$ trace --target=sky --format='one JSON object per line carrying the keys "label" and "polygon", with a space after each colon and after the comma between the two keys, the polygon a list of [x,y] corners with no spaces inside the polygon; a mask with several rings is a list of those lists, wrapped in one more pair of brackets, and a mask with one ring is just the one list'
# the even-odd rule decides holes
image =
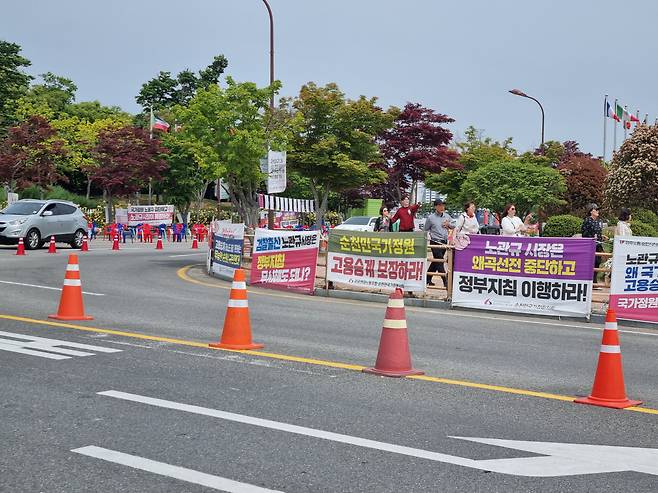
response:
{"label": "sky", "polygon": [[[604,93],[653,120],[658,116],[658,66],[656,62],[658,3],[654,0],[626,2],[599,0],[490,1],[401,0],[269,0],[275,17],[275,77],[283,83],[281,95],[294,97],[305,82],[313,81],[320,85],[335,81],[348,97],[377,96],[382,107],[417,102],[456,119],[450,127],[458,140],[470,124],[497,141],[512,136],[514,146],[522,152],[539,146],[541,125],[540,112],[536,102],[507,93],[515,87],[542,101],[546,115],[545,128],[546,140],[577,140],[583,150],[599,156],[603,153],[603,109]],[[165,0],[151,1],[45,0],[5,1],[0,18],[0,39],[18,43],[32,64],[28,71],[33,75],[50,71],[72,79],[78,87],[77,101],[98,100],[136,114],[140,109],[134,99],[142,84],[162,70],[176,73],[187,68],[196,71],[208,65],[216,54],[224,54],[230,62],[226,73],[239,81],[269,82],[269,22],[263,0]],[[612,148],[612,120],[608,120],[608,159]],[[624,132],[618,127],[618,144]]]}

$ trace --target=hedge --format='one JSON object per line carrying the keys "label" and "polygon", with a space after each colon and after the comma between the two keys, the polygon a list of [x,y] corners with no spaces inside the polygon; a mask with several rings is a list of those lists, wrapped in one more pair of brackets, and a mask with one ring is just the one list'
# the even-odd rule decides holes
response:
{"label": "hedge", "polygon": [[581,226],[583,222],[583,219],[572,215],[557,215],[555,216],[551,216],[547,221],[542,232],[542,236],[549,237],[570,237],[576,234],[581,234]]}

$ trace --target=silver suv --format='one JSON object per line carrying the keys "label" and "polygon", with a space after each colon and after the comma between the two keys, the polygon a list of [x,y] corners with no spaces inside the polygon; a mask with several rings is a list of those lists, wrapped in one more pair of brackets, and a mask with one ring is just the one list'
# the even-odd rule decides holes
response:
{"label": "silver suv", "polygon": [[0,212],[0,244],[17,244],[19,238],[24,237],[25,249],[36,249],[41,247],[54,235],[57,242],[69,243],[72,248],[82,248],[83,238],[87,233],[87,220],[78,206],[71,202],[60,200],[41,200],[23,199],[13,203]]}

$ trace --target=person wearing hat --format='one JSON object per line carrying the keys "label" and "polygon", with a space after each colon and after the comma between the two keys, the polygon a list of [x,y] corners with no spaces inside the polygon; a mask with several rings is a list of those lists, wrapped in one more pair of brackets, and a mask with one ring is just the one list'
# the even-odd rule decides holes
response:
{"label": "person wearing hat", "polygon": [[[449,230],[455,227],[454,221],[451,217],[445,210],[445,205],[442,199],[437,198],[434,202],[435,211],[426,218],[424,227],[424,231],[429,235],[430,245],[447,245],[448,237]],[[445,266],[443,262],[432,262],[428,268],[426,281],[428,285],[435,285],[430,274],[434,272],[445,273]],[[435,260],[444,258],[445,252],[445,248],[431,248],[432,255]],[[447,284],[443,277],[438,276],[443,282],[444,286]]]}
{"label": "person wearing hat", "polygon": [[[603,228],[602,222],[599,218],[599,207],[596,203],[592,203],[587,206],[588,213],[583,222],[581,228],[581,233],[583,238],[594,238],[596,242],[596,252],[603,252],[603,241],[608,239],[602,234]],[[595,258],[595,268],[598,268],[601,262],[601,257],[597,255]],[[593,277],[593,281],[596,283],[598,272],[594,270]]]}

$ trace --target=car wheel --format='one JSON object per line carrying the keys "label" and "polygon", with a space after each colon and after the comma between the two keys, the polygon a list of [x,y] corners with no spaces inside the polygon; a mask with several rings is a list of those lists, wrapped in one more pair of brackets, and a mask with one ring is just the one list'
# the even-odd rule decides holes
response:
{"label": "car wheel", "polygon": [[25,245],[24,245],[27,250],[34,250],[39,248],[42,244],[40,234],[37,229],[30,229],[26,235],[25,241]]}
{"label": "car wheel", "polygon": [[86,234],[83,230],[79,229],[74,234],[73,239],[70,243],[71,248],[78,249],[82,247],[83,242],[83,238],[84,238]]}

